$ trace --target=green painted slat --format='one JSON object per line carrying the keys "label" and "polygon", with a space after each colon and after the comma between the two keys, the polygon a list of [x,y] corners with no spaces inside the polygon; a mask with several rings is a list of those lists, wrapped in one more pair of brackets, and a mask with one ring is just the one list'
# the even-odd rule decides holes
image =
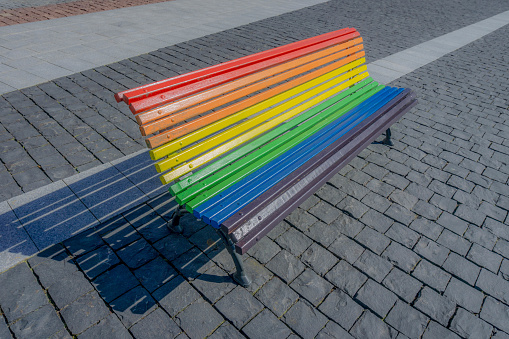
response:
{"label": "green painted slat", "polygon": [[[314,117],[305,123],[296,128],[291,132],[279,139],[285,139],[284,143],[276,149],[270,152],[264,156],[254,161],[250,160],[245,160],[248,162],[248,166],[234,173],[230,173],[225,179],[214,185],[203,193],[198,195],[190,201],[186,203],[186,208],[191,212],[199,205],[242,179],[301,142],[364,101],[365,100],[380,90],[383,86],[373,87],[365,89],[365,93],[358,95],[359,93],[352,95],[353,100],[349,100],[346,105],[340,106],[332,106],[327,109],[321,114]],[[243,161],[250,156],[240,160]],[[206,179],[204,182],[210,180]]]}
{"label": "green painted slat", "polygon": [[197,183],[201,180],[216,172],[222,168],[230,164],[249,153],[276,138],[287,131],[296,126],[320,111],[326,108],[372,82],[373,80],[369,77],[325,102],[284,124],[276,128],[262,136],[254,140],[250,143],[238,149],[217,161],[198,171],[181,181],[172,185],[169,189],[170,193],[175,196],[189,187]]}

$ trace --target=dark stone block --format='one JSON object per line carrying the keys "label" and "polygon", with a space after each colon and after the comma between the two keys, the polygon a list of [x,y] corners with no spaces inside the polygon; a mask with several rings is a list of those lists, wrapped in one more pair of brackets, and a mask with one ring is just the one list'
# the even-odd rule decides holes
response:
{"label": "dark stone block", "polygon": [[394,307],[390,312],[385,320],[388,324],[392,326],[406,335],[410,338],[420,338],[424,331],[428,323],[429,318],[424,315],[420,312],[411,307],[403,302],[398,301]]}
{"label": "dark stone block", "polygon": [[94,229],[90,229],[68,240],[64,241],[64,245],[69,251],[73,256],[79,256],[98,248],[105,244]]}
{"label": "dark stone block", "polygon": [[509,305],[509,281],[505,280],[500,276],[494,274],[484,269],[482,269],[478,279],[477,278],[476,287],[480,288],[486,294],[490,295],[495,298]]}
{"label": "dark stone block", "polygon": [[434,291],[427,287],[424,287],[420,295],[414,305],[418,309],[443,325],[447,327],[449,320],[453,315],[455,311],[456,306],[455,302],[446,297],[442,296]]}
{"label": "dark stone block", "polygon": [[116,298],[139,284],[139,281],[135,277],[129,270],[125,265],[119,265],[112,269],[107,271],[96,278],[93,282],[93,284],[101,296],[108,303],[112,301]]}
{"label": "dark stone block", "polygon": [[303,210],[299,208],[298,208],[292,212],[285,220],[292,225],[293,225],[297,228],[303,231],[316,222],[318,219],[314,217],[314,216]]}
{"label": "dark stone block", "polygon": [[488,338],[492,335],[493,328],[492,326],[470,313],[460,308],[459,308],[454,317],[451,323],[450,329],[454,331],[463,337],[480,338]]}
{"label": "dark stone block", "polygon": [[388,275],[384,280],[383,283],[388,289],[395,293],[408,303],[411,303],[415,298],[415,297],[420,290],[422,286],[420,282],[413,278],[409,275],[404,273],[401,270],[394,268]]}
{"label": "dark stone block", "polygon": [[302,337],[307,338],[312,338],[316,336],[320,330],[324,327],[327,322],[327,318],[312,306],[304,301],[299,301],[291,307],[282,317],[283,321],[293,330]]}
{"label": "dark stone block", "polygon": [[28,314],[10,326],[10,327],[16,338],[24,339],[41,338],[47,338],[61,331],[65,331],[64,325],[51,305],[46,305]]}
{"label": "dark stone block", "polygon": [[372,278],[377,282],[381,282],[391,269],[393,267],[391,263],[378,256],[374,254],[370,251],[364,251],[362,255],[359,258],[354,264],[355,267],[359,269]]}
{"label": "dark stone block", "polygon": [[175,259],[193,247],[193,246],[186,238],[181,235],[177,234],[171,234],[166,237],[155,243],[154,246],[164,257],[171,261]]}
{"label": "dark stone block", "polygon": [[301,261],[306,264],[310,266],[315,272],[322,276],[328,272],[338,261],[337,257],[336,257],[331,253],[321,246],[314,242],[301,256]]}
{"label": "dark stone block", "polygon": [[81,271],[77,271],[64,277],[62,277],[57,281],[49,287],[48,292],[58,308],[62,309],[69,304],[81,296],[93,290],[93,287],[83,274]]}
{"label": "dark stone block", "polygon": [[480,272],[481,268],[477,266],[471,262],[460,256],[455,253],[451,253],[446,260],[442,266],[445,270],[472,285],[475,283]]}
{"label": "dark stone block", "polygon": [[284,282],[288,283],[292,281],[304,270],[306,266],[290,253],[285,250],[281,250],[266,266],[266,267],[280,277]]}
{"label": "dark stone block", "polygon": [[413,276],[423,282],[427,285],[439,291],[440,293],[444,291],[448,283],[451,278],[451,275],[438,267],[432,264],[425,260],[421,260],[417,266],[412,273]]}
{"label": "dark stone block", "polygon": [[342,260],[330,271],[326,274],[325,278],[337,287],[348,293],[352,298],[359,289],[365,282],[368,278],[363,274],[354,268],[344,260]]}
{"label": "dark stone block", "polygon": [[296,278],[290,285],[291,289],[292,288],[316,307],[320,304],[331,291],[333,286],[328,282],[309,269],[306,269],[303,273]]}
{"label": "dark stone block", "polygon": [[281,249],[275,242],[271,240],[267,237],[263,237],[260,241],[247,252],[247,254],[253,257],[258,261],[263,264],[265,264],[273,258]]}
{"label": "dark stone block", "polygon": [[397,243],[392,242],[387,248],[381,256],[385,258],[390,261],[390,262],[404,271],[408,273],[415,267],[421,258],[416,254],[412,251],[405,247]]}
{"label": "dark stone block", "polygon": [[453,215],[446,212],[443,212],[437,222],[437,223],[457,234],[459,235],[463,235],[467,229],[468,227],[468,223],[460,219]]}
{"label": "dark stone block", "polygon": [[377,314],[382,318],[385,318],[390,309],[391,309],[398,299],[396,295],[381,285],[370,279],[361,287],[357,294],[355,298],[359,301]]}
{"label": "dark stone block", "polygon": [[369,209],[369,208],[358,200],[349,196],[348,196],[335,206],[338,208],[354,218],[357,219],[361,218]]}
{"label": "dark stone block", "polygon": [[131,268],[135,269],[147,263],[158,256],[157,252],[145,239],[140,239],[117,252],[120,258]]}
{"label": "dark stone block", "polygon": [[423,237],[416,245],[414,249],[415,252],[421,255],[427,259],[440,266],[444,263],[449,253],[448,249],[428,239]]}
{"label": "dark stone block", "polygon": [[140,234],[121,216],[117,216],[98,226],[98,232],[107,244],[109,244],[113,250],[117,250],[141,238]]}
{"label": "dark stone block", "polygon": [[238,329],[242,328],[247,322],[263,309],[263,305],[245,289],[239,286],[238,286],[215,304],[215,306],[223,315],[227,319]]}
{"label": "dark stone block", "polygon": [[78,269],[73,260],[66,258],[62,257],[55,260],[45,260],[39,265],[34,266],[33,270],[39,279],[40,283],[47,289],[53,284],[78,270]]}
{"label": "dark stone block", "polygon": [[504,332],[509,333],[509,306],[506,305],[490,297],[487,297],[483,305],[482,310],[480,314],[480,318],[499,328]]}
{"label": "dark stone block", "polygon": [[302,233],[291,227],[287,232],[284,233],[276,239],[277,244],[294,255],[299,256],[312,244],[312,240],[306,236]]}
{"label": "dark stone block", "polygon": [[5,272],[0,275],[0,300],[0,306],[9,324],[48,303],[48,300],[44,292],[26,263],[21,263]]}
{"label": "dark stone block", "polygon": [[345,293],[340,290],[336,290],[331,293],[319,307],[319,310],[345,328],[350,329],[355,322],[361,315],[363,313],[364,309],[352,299]]}
{"label": "dark stone block", "polygon": [[95,291],[82,296],[75,301],[60,312],[60,313],[72,335],[76,335],[82,332],[106,317],[110,312],[103,301]]}
{"label": "dark stone block", "polygon": [[109,246],[103,246],[78,258],[77,261],[80,267],[87,276],[91,279],[93,279],[102,273],[114,266],[120,262],[116,255]]}
{"label": "dark stone block", "polygon": [[440,244],[463,256],[466,255],[471,245],[469,241],[462,237],[448,230],[444,230],[437,241]]}
{"label": "dark stone block", "polygon": [[341,258],[345,259],[347,261],[352,264],[358,259],[365,249],[360,245],[354,241],[347,237],[342,235],[334,241],[329,247],[328,249],[335,254]]}
{"label": "dark stone block", "polygon": [[359,320],[354,325],[350,332],[354,337],[359,338],[394,338],[397,333],[390,327],[380,319],[367,310]]}
{"label": "dark stone block", "polygon": [[339,338],[348,339],[353,339],[353,337],[345,330],[341,327],[335,323],[331,321],[329,321],[325,327],[321,330],[315,338],[318,339],[341,339]]}
{"label": "dark stone block", "polygon": [[437,338],[452,339],[460,339],[460,337],[453,332],[435,322],[431,321],[427,329],[422,338],[425,339],[433,339]]}
{"label": "dark stone block", "polygon": [[119,339],[127,339],[132,338],[131,334],[128,331],[120,321],[115,314],[111,314],[105,318],[101,320],[95,325],[91,327],[77,337],[80,339],[94,339],[98,338]]}
{"label": "dark stone block", "polygon": [[299,297],[294,291],[285,284],[278,278],[274,277],[261,288],[255,295],[265,306],[272,310],[277,317],[282,316],[288,309]]}
{"label": "dark stone block", "polygon": [[135,275],[145,288],[150,292],[152,292],[164,284],[172,279],[177,276],[177,272],[164,260],[160,257],[158,257],[134,271]]}
{"label": "dark stone block", "polygon": [[151,313],[157,306],[155,301],[143,287],[138,286],[111,302],[110,305],[112,309],[117,315],[122,323],[128,328],[137,322],[137,321]]}
{"label": "dark stone block", "polygon": [[209,304],[201,299],[193,303],[182,312],[177,315],[175,319],[176,323],[180,326],[189,337],[194,338],[202,338],[207,336],[219,326],[224,321],[221,315]]}
{"label": "dark stone block", "polygon": [[247,338],[242,334],[234,327],[229,323],[225,322],[211,335],[207,338],[210,339],[242,339]]}
{"label": "dark stone block", "polygon": [[391,242],[389,238],[382,234],[366,226],[354,239],[377,254],[380,255]]}
{"label": "dark stone block", "polygon": [[317,204],[309,210],[309,214],[310,213],[327,224],[329,224],[333,222],[339,216],[341,212],[339,210],[325,202],[320,202]]}
{"label": "dark stone block", "polygon": [[419,239],[420,235],[416,232],[412,230],[407,226],[405,226],[399,223],[394,223],[391,227],[385,234],[386,236],[399,243],[411,249]]}
{"label": "dark stone block", "polygon": [[259,314],[252,320],[243,328],[243,332],[250,338],[257,339],[264,339],[269,337],[278,338],[287,338],[291,333],[290,329],[281,321],[276,318],[269,310],[264,310]]}
{"label": "dark stone block", "polygon": [[443,227],[434,222],[428,220],[424,218],[418,218],[410,224],[410,228],[423,235],[433,240],[437,240],[439,236],[443,230]]}
{"label": "dark stone block", "polygon": [[178,276],[151,294],[161,306],[173,317],[183,309],[195,301],[200,298],[200,294],[186,281],[180,276]]}
{"label": "dark stone block", "polygon": [[476,244],[473,244],[467,256],[467,258],[480,266],[485,268],[495,273],[497,273],[499,269],[502,260],[501,256],[480,246]]}
{"label": "dark stone block", "polygon": [[204,273],[194,280],[192,282],[193,287],[202,293],[209,302],[213,304],[228,293],[237,286],[233,279],[220,268],[218,266],[214,265]]}
{"label": "dark stone block", "polygon": [[178,271],[179,270],[181,274],[190,279],[195,279],[200,275],[204,273],[213,266],[215,265],[210,259],[197,248],[193,246],[193,248],[182,255],[175,260],[171,261]]}
{"label": "dark stone block", "polygon": [[319,221],[314,224],[306,230],[305,234],[315,241],[321,244],[326,247],[330,245],[340,234],[339,228],[334,225],[328,225],[324,223]]}

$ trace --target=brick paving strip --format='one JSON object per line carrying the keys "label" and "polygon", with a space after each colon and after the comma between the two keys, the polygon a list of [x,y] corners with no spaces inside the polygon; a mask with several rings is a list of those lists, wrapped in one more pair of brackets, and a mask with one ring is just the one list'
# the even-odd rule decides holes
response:
{"label": "brick paving strip", "polygon": [[[292,331],[302,337],[390,337],[431,338],[444,337],[507,338],[509,331],[509,203],[508,84],[504,50],[509,28],[506,26],[408,74],[401,68],[410,66],[410,62],[397,67],[380,61],[394,60],[387,51],[379,51],[378,76],[394,76],[393,72],[404,72],[393,85],[416,88],[421,104],[394,128],[395,148],[372,145],[273,231],[245,257],[248,270],[256,279],[252,287],[246,290],[233,284],[227,273],[233,270],[232,264],[211,228],[187,218],[184,236],[168,234],[164,223],[173,204],[166,194],[154,196],[145,203],[98,224],[82,234],[55,245],[0,275],[0,337],[31,337],[36,330],[43,336],[93,338],[114,332],[118,337],[161,337],[163,332],[170,337],[222,337],[290,337]],[[102,175],[103,181],[69,179],[69,188],[53,186],[50,194],[12,212],[8,203],[0,205],[1,224],[12,225],[13,238],[24,222],[63,212],[74,200],[68,197],[74,192],[82,192],[82,201],[99,213],[109,213],[108,203],[101,209],[91,195],[95,188],[109,184],[110,173]],[[85,209],[80,206],[61,216],[59,224],[72,217],[86,224]],[[145,165],[135,167],[138,154],[132,157],[129,174],[134,175]],[[114,192],[107,199],[111,203],[122,194]]]}
{"label": "brick paving strip", "polygon": [[97,12],[115,9],[142,5],[169,1],[171,0],[124,0],[120,1],[116,0],[80,0],[71,2],[33,7],[25,7],[10,9],[0,10],[0,27],[12,25],[66,17],[77,15]]}

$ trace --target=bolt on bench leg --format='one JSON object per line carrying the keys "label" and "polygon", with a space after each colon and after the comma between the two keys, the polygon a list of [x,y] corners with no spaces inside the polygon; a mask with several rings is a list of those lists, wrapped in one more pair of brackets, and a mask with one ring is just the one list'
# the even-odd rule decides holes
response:
{"label": "bolt on bench leg", "polygon": [[181,216],[186,213],[189,213],[185,208],[179,205],[172,215],[172,219],[167,224],[168,228],[172,231],[176,233],[183,233],[183,227],[179,224]]}
{"label": "bolt on bench leg", "polygon": [[243,264],[241,255],[236,252],[235,253],[234,244],[230,238],[221,230],[216,230],[219,235],[225,244],[225,245],[233,260],[236,267],[236,271],[233,276],[234,280],[242,286],[246,288],[250,286],[251,281],[245,272],[244,266]]}
{"label": "bolt on bench leg", "polygon": [[388,130],[387,128],[385,135],[386,135],[384,141],[383,139],[382,143],[389,146],[393,146],[394,144],[392,140],[391,139],[391,132],[390,127]]}

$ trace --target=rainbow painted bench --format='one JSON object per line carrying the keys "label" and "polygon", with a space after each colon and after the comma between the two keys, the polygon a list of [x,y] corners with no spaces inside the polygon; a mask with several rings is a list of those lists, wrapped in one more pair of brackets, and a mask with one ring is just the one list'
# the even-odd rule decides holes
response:
{"label": "rainbow painted bench", "polygon": [[365,63],[362,39],[354,28],[346,28],[143,86],[118,93],[115,99],[126,102],[134,114],[149,148],[163,184],[171,184],[169,190],[179,204],[170,225],[174,231],[182,232],[179,221],[182,212],[190,212],[216,229],[226,244],[236,266],[235,280],[245,286],[250,285],[240,257],[359,153],[385,131],[384,144],[391,144],[389,127],[417,103],[411,90],[388,87],[378,84],[369,77]]}

